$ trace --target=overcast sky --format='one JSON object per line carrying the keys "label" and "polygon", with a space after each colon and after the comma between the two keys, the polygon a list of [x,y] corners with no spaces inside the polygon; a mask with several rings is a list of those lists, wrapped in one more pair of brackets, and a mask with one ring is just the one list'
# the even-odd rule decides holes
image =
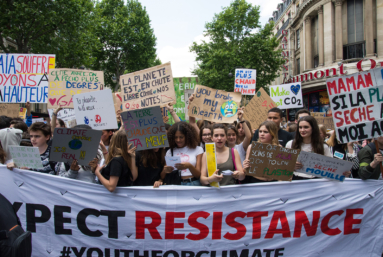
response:
{"label": "overcast sky", "polygon": [[[212,21],[214,14],[221,12],[223,7],[228,7],[233,0],[195,0],[191,1],[181,0],[166,0],[162,1],[156,0],[139,0],[146,9],[151,20],[151,25],[157,38],[157,53],[162,63],[171,62],[172,66],[173,77],[186,77],[191,76],[191,71],[195,65],[195,55],[189,52],[189,48],[194,41],[200,42],[203,38],[203,34],[205,23]],[[257,0],[247,0],[247,2],[260,6],[261,14],[261,24],[264,25],[272,15],[273,11],[276,10],[278,3],[283,2],[280,0],[269,0],[265,1]]]}

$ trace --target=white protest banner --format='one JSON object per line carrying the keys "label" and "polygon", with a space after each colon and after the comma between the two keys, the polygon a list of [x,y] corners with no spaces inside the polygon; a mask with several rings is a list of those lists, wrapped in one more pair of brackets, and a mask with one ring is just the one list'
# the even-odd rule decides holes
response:
{"label": "white protest banner", "polygon": [[75,129],[65,128],[55,128],[53,137],[52,141],[52,145],[50,153],[50,161],[65,162],[70,163],[74,160],[77,160],[80,165],[88,165],[90,161],[97,157],[98,148],[101,138],[102,132],[98,130]]}
{"label": "white protest banner", "polygon": [[383,115],[382,93],[383,91],[383,68],[378,68],[366,72],[362,72],[351,75],[334,78],[326,80],[327,89],[332,109],[334,125],[338,140],[345,143],[378,137],[382,136],[383,128],[381,123]]}
{"label": "white protest banner", "polygon": [[176,99],[171,66],[170,62],[167,63],[139,71],[120,76],[121,94],[123,105],[123,110],[132,110],[163,105],[169,103],[176,103]]}
{"label": "white protest banner", "polygon": [[47,103],[48,97],[48,74],[50,70],[55,68],[55,55],[31,54],[0,54],[0,102],[11,103],[24,103],[28,102],[33,103]]}
{"label": "white protest banner", "polygon": [[[63,120],[66,125],[67,128],[70,128],[72,124],[73,120],[74,122],[76,118],[75,116],[75,112],[74,109],[65,108],[65,109],[60,110],[57,114],[57,119],[59,119]],[[51,109],[48,109],[48,112],[51,119],[52,119],[53,111],[55,110]]]}
{"label": "white protest banner", "polygon": [[254,69],[236,69],[235,72],[235,77],[234,92],[241,92],[243,96],[244,95],[254,95],[256,90],[256,70]]}
{"label": "white protest banner", "polygon": [[298,157],[297,162],[302,163],[303,167],[300,169],[294,171],[301,173],[314,176],[316,177],[320,177],[338,181],[343,182],[346,177],[342,174],[347,171],[351,171],[353,164],[352,162],[342,160],[318,154],[302,151],[301,151]]}
{"label": "white protest banner", "polygon": [[303,107],[302,92],[301,81],[296,83],[285,84],[274,86],[270,86],[270,95],[271,99],[275,102],[278,108],[282,109],[301,108]]}
{"label": "white protest banner", "polygon": [[38,122],[45,122],[44,118],[33,118],[32,120],[32,124]]}
{"label": "white protest banner", "polygon": [[243,257],[262,256],[322,256],[329,257],[350,256],[379,257],[383,250],[383,228],[382,224],[383,200],[383,184],[376,180],[360,180],[348,179],[343,183],[320,179],[305,181],[275,182],[228,186],[218,189],[206,187],[163,186],[157,189],[150,187],[118,187],[112,194],[104,186],[66,178],[17,169],[11,171],[2,166],[0,170],[0,192],[15,206],[23,228],[32,233],[32,256],[63,256],[67,257],[84,256],[149,256],[202,256],[239,256]]}
{"label": "white protest banner", "polygon": [[137,151],[162,147],[168,147],[169,145],[166,131],[161,112],[161,107],[157,106],[153,107],[147,108],[131,111],[121,112],[121,117],[123,122],[127,137],[129,142],[135,144],[133,145],[137,147]]}
{"label": "white protest banner", "polygon": [[193,101],[189,104],[189,108],[188,115],[195,118],[200,119],[206,120],[214,122],[225,123],[231,123],[237,120],[237,113],[240,106],[241,99],[242,95],[238,92],[227,92],[223,90],[215,89],[200,85],[197,85],[195,89],[195,96]]}
{"label": "white protest banner", "polygon": [[10,151],[13,162],[15,163],[17,167],[25,167],[35,169],[43,169],[43,165],[42,164],[40,155],[39,150],[37,147],[14,146],[8,146]]}
{"label": "white protest banner", "polygon": [[73,100],[74,108],[76,119],[77,124],[85,124],[90,126],[94,129],[99,130],[114,129],[118,129],[117,119],[116,118],[114,105],[112,92],[109,88],[101,91],[97,91],[75,95],[73,96]]}
{"label": "white protest banner", "polygon": [[48,105],[48,109],[55,109],[59,107],[68,108],[73,108],[73,101],[72,96],[74,95],[101,90],[104,88],[104,75],[103,71],[84,70],[78,69],[55,69],[50,71],[49,76],[49,90]]}

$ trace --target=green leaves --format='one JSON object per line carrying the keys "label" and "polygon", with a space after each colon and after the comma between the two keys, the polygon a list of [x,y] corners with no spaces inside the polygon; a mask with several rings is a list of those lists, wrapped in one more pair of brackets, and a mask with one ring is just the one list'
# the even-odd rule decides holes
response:
{"label": "green leaves", "polygon": [[92,68],[104,71],[106,85],[110,85],[113,90],[119,90],[119,77],[124,74],[151,67],[160,63],[156,55],[156,38],[150,25],[150,20],[146,11],[138,1],[132,0],[127,0],[126,6],[122,0],[104,0],[96,5],[95,11],[97,22],[95,28],[95,34],[99,41],[100,47],[93,50],[93,55],[96,60]]}
{"label": "green leaves", "polygon": [[268,23],[262,28],[259,22],[260,13],[259,6],[254,6],[248,3],[244,0],[235,0],[229,7],[225,7],[221,13],[215,15],[212,22],[207,23],[205,34],[212,41],[198,44],[195,41],[189,50],[196,53],[198,66],[192,73],[198,76],[201,84],[210,87],[229,91],[233,91],[234,85],[234,76],[230,78],[228,75],[230,73],[234,74],[236,67],[248,68],[257,70],[257,88],[267,85],[276,78],[282,64],[284,62],[281,56],[281,51],[275,51],[279,43],[272,33],[273,25]]}

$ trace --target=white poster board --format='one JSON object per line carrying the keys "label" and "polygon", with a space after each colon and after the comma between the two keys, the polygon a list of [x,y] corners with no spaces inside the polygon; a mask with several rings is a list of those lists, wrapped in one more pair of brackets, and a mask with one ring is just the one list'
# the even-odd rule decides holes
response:
{"label": "white poster board", "polygon": [[342,174],[347,171],[351,171],[353,164],[354,163],[326,156],[313,153],[301,151],[298,157],[297,162],[303,163],[303,168],[295,171],[301,173],[318,177],[330,179],[343,182],[345,178]]}
{"label": "white poster board", "polygon": [[[65,109],[60,110],[57,114],[57,119],[59,119],[63,120],[66,125],[67,128],[71,127],[76,119],[75,114],[75,113],[74,109],[65,108]],[[48,112],[51,119],[52,119],[52,115],[54,110],[52,109],[48,109]]]}
{"label": "white poster board", "polygon": [[94,129],[99,130],[114,129],[118,129],[117,119],[116,118],[113,97],[111,89],[103,89],[105,90],[91,92],[75,95],[73,97],[73,101],[76,119],[77,124],[85,124],[90,126]]}
{"label": "white poster board", "polygon": [[17,167],[25,167],[35,169],[43,169],[43,167],[39,151],[37,147],[15,146],[8,146],[10,150],[11,156],[13,160]]}
{"label": "white poster board", "polygon": [[301,82],[296,82],[298,83],[282,84],[283,85],[270,86],[270,95],[271,99],[275,102],[278,108],[283,109],[299,108],[303,108],[302,91]]}
{"label": "white poster board", "polygon": [[254,95],[256,90],[256,70],[254,69],[236,69],[235,71],[234,92],[241,92],[243,96],[244,95]]}

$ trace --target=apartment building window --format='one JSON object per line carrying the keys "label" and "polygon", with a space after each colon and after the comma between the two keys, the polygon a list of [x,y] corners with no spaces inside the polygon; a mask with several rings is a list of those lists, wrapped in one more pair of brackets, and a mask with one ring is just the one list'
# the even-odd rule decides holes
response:
{"label": "apartment building window", "polygon": [[[363,0],[347,0],[347,32],[348,44],[350,44],[363,41],[364,40],[363,19]],[[373,14],[369,14],[367,15],[371,15]]]}
{"label": "apartment building window", "polygon": [[299,49],[300,47],[300,30],[298,30],[300,29],[296,30],[296,49]]}
{"label": "apartment building window", "polygon": [[300,74],[300,58],[296,60],[296,74]]}
{"label": "apartment building window", "polygon": [[314,68],[317,68],[319,65],[319,55],[315,55],[317,56],[314,56]]}

